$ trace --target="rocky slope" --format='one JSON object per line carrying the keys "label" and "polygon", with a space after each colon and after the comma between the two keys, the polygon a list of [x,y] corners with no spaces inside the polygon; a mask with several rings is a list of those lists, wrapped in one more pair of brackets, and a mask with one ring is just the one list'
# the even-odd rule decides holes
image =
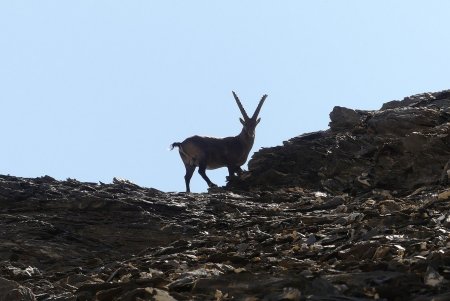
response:
{"label": "rocky slope", "polygon": [[387,103],[378,111],[361,111],[336,106],[330,114],[330,130],[305,134],[287,141],[281,146],[264,149],[256,153],[248,164],[250,172],[245,175],[245,181],[232,181],[232,186],[248,190],[298,186],[306,188],[325,190],[334,193],[346,192],[356,194],[370,191],[375,188],[391,190],[405,195],[423,186],[447,183],[450,166],[450,90],[440,92],[422,94],[408,97],[401,101],[394,101]]}
{"label": "rocky slope", "polygon": [[114,179],[112,184],[83,183],[72,179],[58,181],[48,176],[34,179],[0,176],[0,301],[23,300],[55,301],[72,300],[211,300],[215,301],[234,300],[252,301],[313,300],[333,301],[354,300],[450,300],[450,189],[448,181],[449,165],[449,91],[419,95],[383,105],[381,111],[358,111],[336,107],[331,113],[330,130],[299,136],[278,147],[264,149],[254,155],[249,165],[250,170],[239,179],[232,179],[227,189],[218,189],[206,194],[167,193],[138,186],[125,180]]}

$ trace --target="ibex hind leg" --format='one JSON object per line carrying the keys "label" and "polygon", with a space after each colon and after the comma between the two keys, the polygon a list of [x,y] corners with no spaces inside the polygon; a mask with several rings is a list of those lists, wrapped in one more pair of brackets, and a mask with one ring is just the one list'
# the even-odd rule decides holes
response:
{"label": "ibex hind leg", "polygon": [[186,171],[185,177],[186,191],[188,193],[190,193],[190,181],[194,172],[196,168],[196,166],[194,165],[185,165]]}
{"label": "ibex hind leg", "polygon": [[217,187],[217,185],[212,182],[211,181],[207,176],[206,173],[206,163],[202,162],[199,165],[199,173],[202,177],[207,183],[209,187]]}

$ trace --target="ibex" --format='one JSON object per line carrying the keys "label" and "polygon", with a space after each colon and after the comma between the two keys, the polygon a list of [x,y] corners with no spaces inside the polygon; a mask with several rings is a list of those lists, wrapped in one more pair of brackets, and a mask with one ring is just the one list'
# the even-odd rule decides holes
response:
{"label": "ibex", "polygon": [[217,187],[206,175],[206,169],[215,169],[227,166],[230,178],[236,173],[240,174],[242,171],[241,166],[246,162],[251,149],[254,143],[255,135],[255,129],[261,119],[258,116],[267,95],[263,95],[252,117],[250,119],[237,96],[233,90],[233,95],[240,110],[243,117],[239,119],[243,126],[242,130],[239,135],[231,137],[219,138],[196,136],[189,137],[180,143],[176,142],[171,145],[171,149],[178,147],[181,158],[185,166],[186,170],[185,178],[186,192],[190,193],[190,181],[197,166],[199,167],[198,172],[207,183],[209,187]]}

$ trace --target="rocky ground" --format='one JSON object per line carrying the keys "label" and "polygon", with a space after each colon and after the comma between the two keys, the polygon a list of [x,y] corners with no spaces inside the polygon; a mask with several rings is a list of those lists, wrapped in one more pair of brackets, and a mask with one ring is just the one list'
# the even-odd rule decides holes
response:
{"label": "rocky ground", "polygon": [[[217,192],[208,194],[170,194],[139,187],[128,182],[117,180],[112,184],[81,183],[74,180],[59,182],[49,177],[30,179],[1,176],[0,181],[0,300],[265,300],[448,300],[450,295],[450,190],[431,186],[403,198],[394,197],[389,191],[377,190],[362,196],[336,195],[315,191],[304,191],[300,188],[258,193]],[[430,298],[437,295],[442,299]]]}
{"label": "rocky ground", "polygon": [[312,300],[331,301],[393,300],[438,301],[450,300],[450,210],[449,161],[450,91],[413,96],[386,104],[378,111],[358,111],[337,107],[331,112],[330,130],[299,136],[278,147],[263,149],[255,154],[249,164],[249,170],[238,179],[231,179],[227,188],[215,189],[205,194],[166,193],[153,189],[140,187],[125,180],[115,179],[111,184],[79,182],[75,180],[58,181],[48,176],[34,179],[0,176],[0,301],[127,300],[207,300],[218,301],[231,300],[254,301]]}

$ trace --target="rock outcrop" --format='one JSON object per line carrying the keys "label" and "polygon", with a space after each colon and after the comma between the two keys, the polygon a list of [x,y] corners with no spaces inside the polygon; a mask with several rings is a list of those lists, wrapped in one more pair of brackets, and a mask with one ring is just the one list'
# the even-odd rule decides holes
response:
{"label": "rock outcrop", "polygon": [[257,153],[250,162],[250,171],[240,179],[233,179],[228,189],[216,188],[205,194],[165,193],[154,189],[141,187],[125,180],[115,179],[112,184],[80,182],[72,179],[58,181],[48,176],[32,179],[0,175],[0,301],[69,301],[108,300],[127,301],[142,300],[165,301],[183,300],[298,301],[302,300],[325,301],[403,300],[424,301],[450,300],[450,189],[448,181],[449,161],[449,92],[412,96],[402,101],[385,104],[380,111],[359,111],[337,107],[331,112],[330,130],[302,135],[287,142],[283,146],[265,149]]}
{"label": "rock outcrop", "polygon": [[230,182],[229,187],[247,190],[267,190],[270,186],[274,189],[281,187],[298,187],[323,190],[334,193],[345,192],[357,194],[376,189],[384,189],[405,195],[411,193],[420,187],[447,183],[450,171],[450,90],[440,92],[422,94],[408,97],[401,101],[394,101],[387,103],[378,111],[361,111],[336,106],[330,114],[330,129],[302,135],[285,142],[283,146],[265,148],[254,154],[248,165],[250,170],[240,179]]}

